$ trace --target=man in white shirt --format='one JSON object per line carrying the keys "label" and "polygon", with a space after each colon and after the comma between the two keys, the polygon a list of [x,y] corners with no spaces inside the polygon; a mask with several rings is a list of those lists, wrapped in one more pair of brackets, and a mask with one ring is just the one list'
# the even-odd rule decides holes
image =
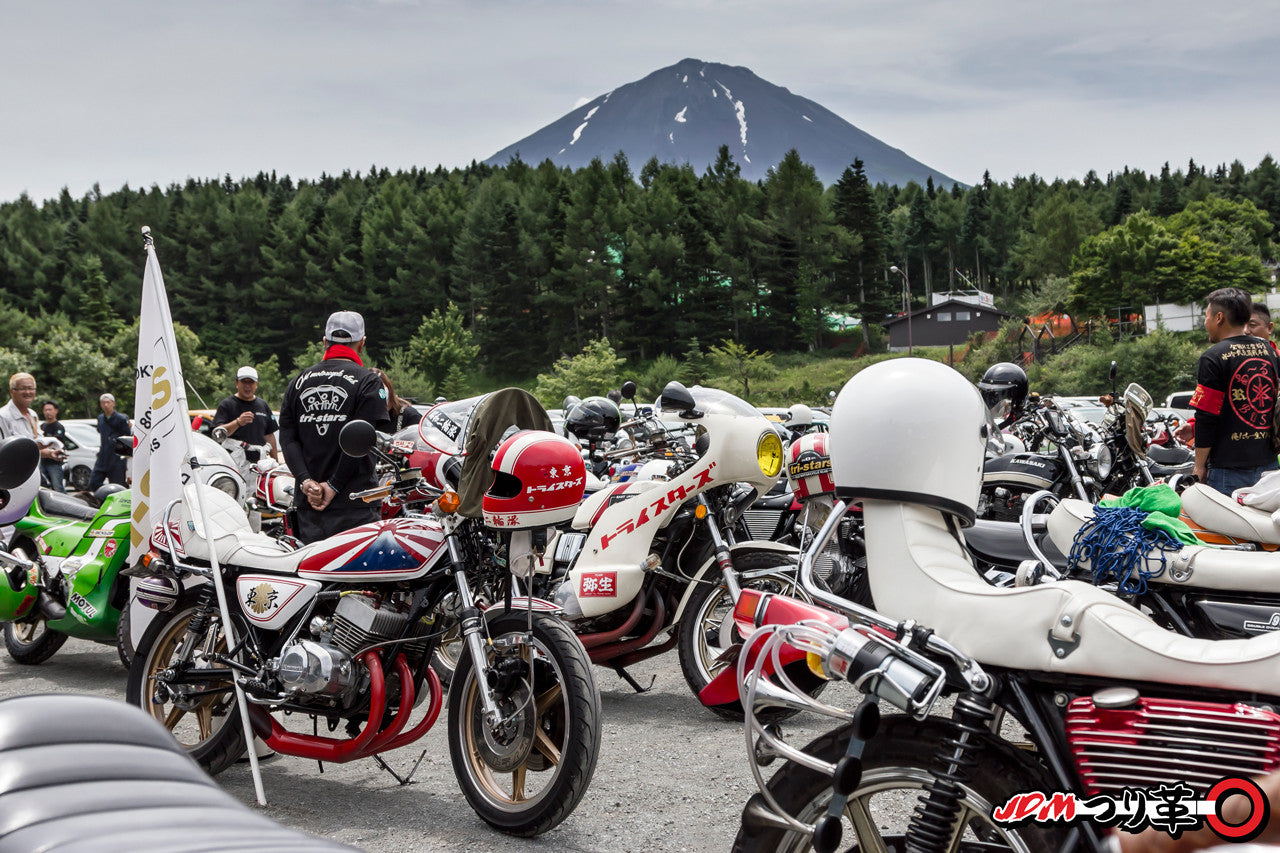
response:
{"label": "man in white shirt", "polygon": [[6,438],[17,435],[29,437],[35,440],[45,439],[41,442],[40,454],[42,459],[61,461],[66,456],[59,441],[45,437],[38,429],[36,415],[31,407],[36,397],[36,383],[33,376],[27,373],[15,373],[10,377],[9,386],[10,402],[0,408],[0,438]]}

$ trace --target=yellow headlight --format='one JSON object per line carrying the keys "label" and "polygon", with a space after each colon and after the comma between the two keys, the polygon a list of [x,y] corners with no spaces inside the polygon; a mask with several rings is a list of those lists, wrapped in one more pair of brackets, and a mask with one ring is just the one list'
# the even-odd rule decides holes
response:
{"label": "yellow headlight", "polygon": [[764,475],[771,478],[777,477],[781,470],[783,453],[782,443],[779,435],[771,430],[762,434],[757,444],[757,460],[759,468]]}

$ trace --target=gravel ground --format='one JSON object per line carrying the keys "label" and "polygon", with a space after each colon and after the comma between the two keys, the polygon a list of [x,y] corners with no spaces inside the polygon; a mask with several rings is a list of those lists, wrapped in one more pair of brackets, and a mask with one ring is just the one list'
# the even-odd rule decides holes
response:
{"label": "gravel ground", "polygon": [[[322,774],[313,761],[281,756],[261,766],[268,805],[264,812],[281,823],[378,853],[405,851],[727,851],[733,842],[742,806],[755,789],[747,759],[741,726],[720,719],[700,705],[683,680],[674,652],[632,667],[631,671],[642,685],[657,676],[651,691],[637,695],[611,671],[596,667],[594,672],[601,691],[604,723],[601,754],[591,786],[573,814],[560,826],[536,839],[512,839],[494,832],[476,817],[458,789],[447,751],[446,714],[419,744],[385,755],[390,766],[403,773],[427,750],[411,785],[401,787],[372,760],[325,766]],[[123,699],[126,675],[113,648],[71,639],[52,659],[36,667],[20,667],[0,651],[0,698],[42,692],[82,692]],[[248,764],[236,765],[217,778],[238,799],[257,809]],[[783,728],[790,743],[803,744],[835,725],[827,718],[806,715]],[[823,697],[852,708],[857,696],[844,684]]]}

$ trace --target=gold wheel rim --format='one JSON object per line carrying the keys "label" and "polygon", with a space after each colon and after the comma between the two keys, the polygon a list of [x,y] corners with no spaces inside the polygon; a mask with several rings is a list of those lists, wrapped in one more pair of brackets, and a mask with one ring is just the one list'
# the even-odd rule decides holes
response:
{"label": "gold wheel rim", "polygon": [[[467,692],[463,707],[463,730],[464,746],[471,775],[489,798],[507,807],[518,807],[538,798],[549,789],[559,769],[570,730],[567,720],[568,710],[565,706],[562,685],[563,674],[548,655],[540,654],[540,658],[551,664],[557,676],[555,683],[534,697],[533,741],[524,760],[512,771],[496,772],[484,761],[482,745],[477,738],[474,720],[484,715],[475,668],[471,669],[466,687]],[[548,783],[538,791],[530,793],[527,788],[530,781],[543,775]],[[563,722],[559,732],[548,732],[545,722],[558,716]],[[544,769],[529,768],[534,755],[546,765]],[[527,662],[528,646],[520,654]]]}
{"label": "gold wheel rim", "polygon": [[[225,694],[216,694],[203,697],[193,707],[183,708],[171,702],[159,703],[154,701],[158,673],[168,668],[184,639],[193,613],[174,621],[158,641],[149,659],[143,687],[142,701],[153,717],[162,723],[185,749],[193,750],[215,734],[215,709]],[[225,640],[219,632],[217,649],[225,652]],[[228,716],[224,709],[222,725],[226,724]]]}

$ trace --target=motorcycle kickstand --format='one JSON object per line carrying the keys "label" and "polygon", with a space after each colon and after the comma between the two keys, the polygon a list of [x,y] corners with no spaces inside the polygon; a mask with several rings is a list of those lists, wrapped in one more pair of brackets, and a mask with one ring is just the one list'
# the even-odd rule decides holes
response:
{"label": "motorcycle kickstand", "polygon": [[387,764],[383,758],[378,753],[372,756],[375,762],[395,779],[401,787],[411,784],[412,779],[426,754],[427,750],[425,748],[419,757],[414,763],[405,776],[401,776]]}
{"label": "motorcycle kickstand", "polygon": [[620,665],[615,665],[612,668],[621,678],[629,684],[636,693],[642,694],[650,691],[656,681],[656,674],[652,676],[649,687],[644,687],[640,684]]}

